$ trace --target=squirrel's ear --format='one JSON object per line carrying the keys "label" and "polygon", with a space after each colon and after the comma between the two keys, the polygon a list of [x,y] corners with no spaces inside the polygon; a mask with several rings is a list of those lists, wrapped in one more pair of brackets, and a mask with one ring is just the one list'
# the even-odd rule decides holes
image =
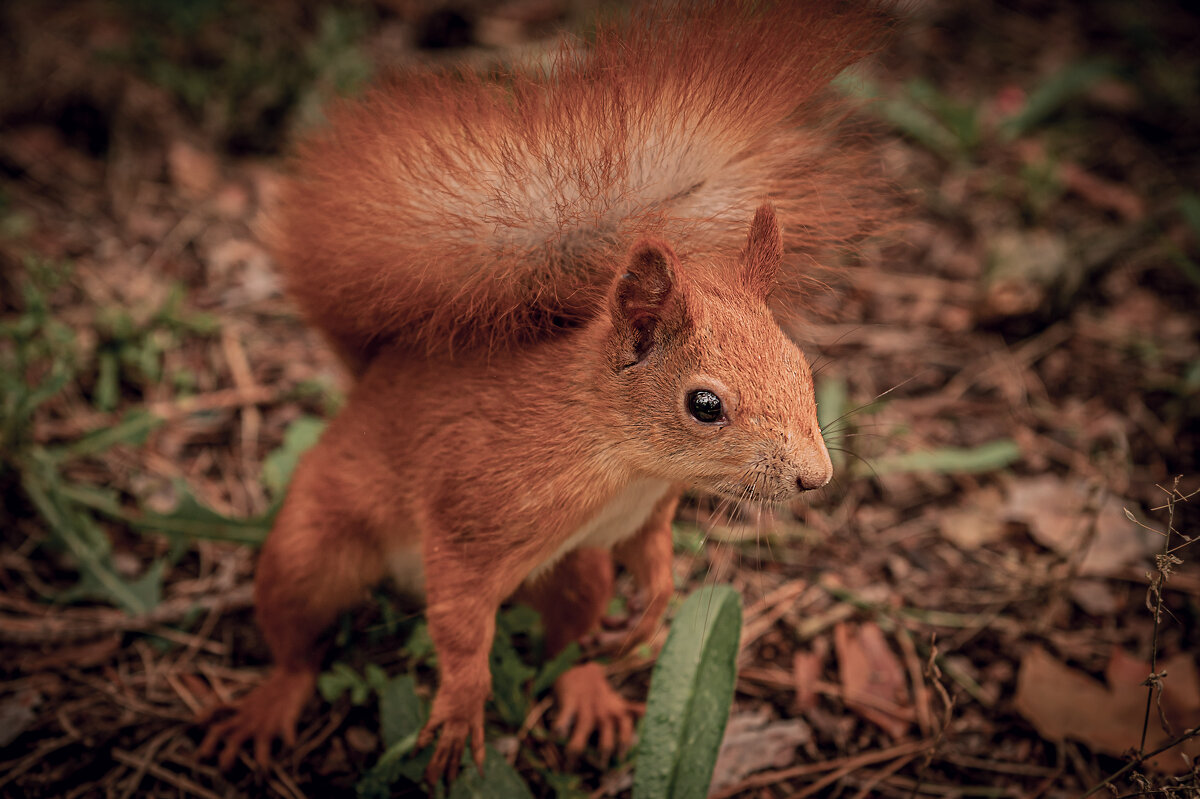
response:
{"label": "squirrel's ear", "polygon": [[742,280],[747,289],[765,300],[770,294],[774,286],[783,258],[783,244],[781,231],[773,207],[769,204],[763,204],[758,209],[751,225],[746,247],[741,256]]}
{"label": "squirrel's ear", "polygon": [[669,246],[657,240],[647,239],[640,242],[634,247],[625,272],[616,282],[612,311],[615,327],[631,339],[633,353],[636,361],[641,361],[653,343],[655,332],[663,320],[676,292],[680,268],[677,256]]}

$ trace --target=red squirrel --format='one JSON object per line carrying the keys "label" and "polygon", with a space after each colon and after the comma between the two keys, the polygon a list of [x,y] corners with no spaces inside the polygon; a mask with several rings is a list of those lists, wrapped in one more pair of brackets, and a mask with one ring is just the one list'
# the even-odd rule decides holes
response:
{"label": "red squirrel", "polygon": [[[783,503],[829,482],[832,467],[818,426],[810,367],[776,320],[817,258],[863,232],[881,208],[868,157],[831,134],[839,110],[827,83],[877,45],[887,20],[877,7],[861,2],[724,1],[644,7],[622,22],[600,26],[590,47],[563,47],[550,64],[519,66],[491,81],[465,73],[409,73],[333,110],[328,125],[300,146],[268,236],[291,294],[358,379],[344,407],[300,464],[259,560],[255,586],[257,620],[276,662],[268,677],[209,730],[200,751],[228,767],[247,740],[265,766],[275,737],[289,744],[321,665],[323,631],[386,577],[423,598],[439,667],[439,685],[419,745],[436,744],[426,777],[453,779],[467,745],[481,769],[491,646],[497,608],[512,597],[542,612],[549,655],[594,631],[610,599],[615,563],[630,572],[645,604],[626,645],[644,640],[656,630],[673,590],[671,523],[682,490],[689,487],[735,500]],[[603,753],[630,743],[639,706],[616,694],[595,662],[569,669],[554,685],[569,752],[579,753],[594,734]]]}

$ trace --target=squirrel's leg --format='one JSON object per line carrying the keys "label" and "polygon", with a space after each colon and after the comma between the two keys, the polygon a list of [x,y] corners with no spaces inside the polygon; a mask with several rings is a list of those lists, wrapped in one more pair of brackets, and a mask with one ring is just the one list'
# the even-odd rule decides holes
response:
{"label": "squirrel's leg", "polygon": [[682,493],[678,490],[672,490],[660,500],[643,526],[635,535],[615,546],[613,552],[614,560],[632,574],[638,593],[629,618],[621,621],[621,626],[632,625],[628,629],[600,635],[599,640],[602,646],[612,646],[621,654],[627,653],[637,646],[650,640],[660,629],[663,617],[674,591],[672,522]]}
{"label": "squirrel's leg", "polygon": [[[568,554],[546,574],[523,586],[515,598],[530,604],[541,613],[545,629],[547,657],[555,655],[573,641],[579,641],[597,626],[612,595],[613,569],[611,553],[601,549],[579,549]],[[574,666],[558,678],[554,686],[560,709],[554,729],[562,736],[571,733],[566,749],[569,761],[577,760],[594,732],[597,736],[598,748],[604,761],[610,759],[615,745],[621,752],[631,746],[636,718],[643,710],[642,705],[623,699],[607,682],[603,667],[595,662]]]}
{"label": "squirrel's leg", "polygon": [[[199,758],[211,757],[220,746],[219,766],[229,769],[246,740],[253,740],[255,761],[264,768],[269,765],[271,744],[277,736],[288,746],[295,745],[295,725],[314,688],[324,648],[320,639],[339,613],[363,601],[370,586],[383,579],[383,567],[377,546],[364,529],[333,509],[341,505],[330,494],[332,487],[325,483],[324,490],[303,479],[308,471],[301,466],[288,499],[260,555],[256,573],[255,596],[257,622],[276,662],[266,680],[233,705],[233,716],[212,724],[198,751]],[[206,714],[210,719],[220,707]]]}
{"label": "squirrel's leg", "polygon": [[452,545],[431,545],[437,536],[430,536],[426,542],[425,565],[427,622],[438,659],[439,683],[429,719],[418,739],[418,747],[425,747],[437,737],[437,745],[425,775],[429,784],[435,784],[445,775],[449,784],[457,775],[466,743],[470,740],[473,759],[482,774],[484,758],[484,706],[491,689],[489,658],[495,627],[495,617],[502,601],[514,588],[504,575],[515,568],[501,559],[482,559],[453,555]]}

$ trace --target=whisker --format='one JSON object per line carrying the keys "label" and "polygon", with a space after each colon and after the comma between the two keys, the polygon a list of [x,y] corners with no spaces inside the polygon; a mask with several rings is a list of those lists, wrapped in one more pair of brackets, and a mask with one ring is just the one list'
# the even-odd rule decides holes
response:
{"label": "whisker", "polygon": [[822,433],[827,428],[848,417],[868,407],[883,397],[911,382],[922,376],[923,372],[912,376],[900,382],[881,392],[870,400],[843,414],[825,425],[821,426]]}
{"label": "whisker", "polygon": [[840,452],[856,459],[865,465],[872,473],[876,480],[881,479],[881,476],[875,469],[868,460],[867,460],[854,451],[848,449],[835,447],[829,447],[834,451]]}

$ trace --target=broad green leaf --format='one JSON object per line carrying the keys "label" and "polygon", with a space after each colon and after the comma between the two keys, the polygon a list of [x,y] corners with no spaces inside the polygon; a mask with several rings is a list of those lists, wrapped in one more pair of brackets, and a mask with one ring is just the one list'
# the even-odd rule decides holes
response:
{"label": "broad green leaf", "polygon": [[641,722],[633,791],[633,799],[703,799],[707,793],[732,701],[741,626],[741,602],[736,592],[728,586],[707,586],[690,594],[672,623],[671,631],[653,671],[645,716]]}
{"label": "broad green leaf", "polygon": [[858,477],[870,474],[880,475],[892,473],[925,472],[956,474],[989,472],[1003,468],[1019,460],[1021,454],[1018,445],[1012,440],[1002,439],[968,449],[952,448],[907,453],[879,458],[868,465],[858,464],[853,471]]}
{"label": "broad green leaf", "polygon": [[435,662],[436,654],[427,623],[424,619],[420,619],[414,626],[403,646],[400,650],[418,663],[423,662],[430,664]]}
{"label": "broad green leaf", "polygon": [[540,696],[550,688],[559,677],[573,666],[582,656],[581,648],[577,642],[572,642],[543,665],[533,683],[530,691],[534,697]]}
{"label": "broad green leaf", "polygon": [[364,670],[364,677],[366,682],[370,688],[378,693],[385,687],[388,681],[388,676],[382,667],[375,663],[368,663]]}
{"label": "broad green leaf", "polygon": [[329,670],[319,675],[317,682],[317,687],[320,694],[326,701],[332,702],[348,691],[353,704],[358,705],[364,704],[370,693],[370,687],[364,679],[348,665],[342,662],[335,662]]}
{"label": "broad green leaf", "polygon": [[499,613],[497,620],[497,634],[503,634],[509,637],[520,634],[531,635],[538,629],[541,621],[540,613],[527,605],[517,604]]}
{"label": "broad green leaf", "polygon": [[677,522],[672,525],[673,548],[676,553],[687,555],[696,555],[704,550],[706,535],[705,531],[696,524],[684,522]]}
{"label": "broad green leaf", "polygon": [[391,786],[403,777],[410,782],[418,782],[432,753],[432,747],[425,753],[414,758],[407,757],[415,748],[420,730],[416,730],[398,741],[387,749],[372,768],[367,771],[356,785],[356,795],[362,799],[389,799],[392,795]]}
{"label": "broad green leaf", "polygon": [[519,726],[523,721],[529,709],[529,699],[524,688],[537,672],[522,661],[509,636],[501,629],[497,629],[490,657],[490,664],[492,679],[492,696],[495,707],[506,723]]}
{"label": "broad green leaf", "polygon": [[590,791],[585,790],[581,776],[576,774],[566,774],[539,767],[537,771],[541,776],[546,787],[553,791],[554,799],[587,799],[591,795]]}
{"label": "broad green leaf", "polygon": [[282,445],[264,458],[262,469],[262,480],[273,497],[281,497],[285,491],[301,455],[315,444],[326,426],[325,422],[314,417],[305,416],[294,421],[285,432]]}
{"label": "broad green leaf", "polygon": [[390,680],[380,688],[376,688],[379,698],[380,725],[382,737],[386,748],[390,748],[421,729],[425,720],[425,713],[416,691],[416,682],[411,674],[402,674]]}
{"label": "broad green leaf", "polygon": [[449,793],[449,799],[533,799],[532,794],[516,770],[505,761],[503,757],[490,748],[486,748],[484,773],[480,775],[473,762],[465,759],[463,768]]}

